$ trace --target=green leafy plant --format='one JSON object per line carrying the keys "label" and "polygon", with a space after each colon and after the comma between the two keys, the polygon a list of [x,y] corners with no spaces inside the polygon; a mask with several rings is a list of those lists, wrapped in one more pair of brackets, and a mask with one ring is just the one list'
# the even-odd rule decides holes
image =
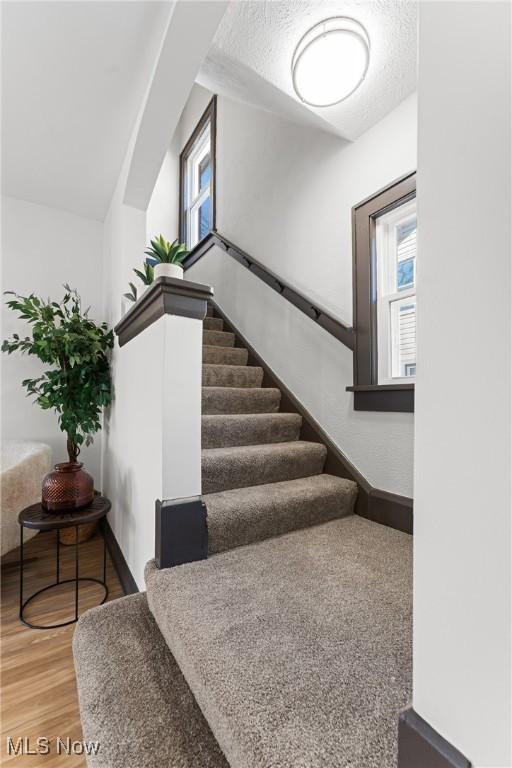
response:
{"label": "green leafy plant", "polygon": [[82,311],[80,295],[65,284],[65,294],[61,302],[45,301],[33,294],[25,297],[10,291],[5,293],[15,297],[7,302],[7,306],[30,324],[32,335],[22,338],[17,334],[3,341],[1,350],[10,354],[16,351],[38,357],[41,362],[50,366],[39,378],[23,380],[22,384],[43,410],[53,409],[58,415],[59,428],[67,435],[67,448],[70,462],[76,462],[82,444],[89,445],[93,440],[93,435],[101,429],[101,410],[110,404],[112,397],[109,352],[114,343],[113,333],[105,323],[98,324],[88,317],[89,309]]}
{"label": "green leafy plant", "polygon": [[133,270],[140,279],[144,285],[149,286],[154,282],[154,267],[150,264],[148,262],[144,262],[143,266],[143,270],[135,269]]}
{"label": "green leafy plant", "polygon": [[124,297],[133,302],[137,302],[137,287],[131,282],[129,282],[130,290],[131,291],[124,294],[123,295]]}
{"label": "green leafy plant", "polygon": [[[134,268],[134,272],[144,285],[147,286],[151,285],[154,281],[154,267],[146,261],[142,266],[142,270]],[[137,287],[131,282],[129,282],[130,292],[123,294],[124,297],[133,302],[137,302],[138,294]]]}
{"label": "green leafy plant", "polygon": [[181,266],[182,262],[189,253],[185,244],[179,243],[177,238],[171,243],[166,240],[163,235],[159,235],[158,237],[150,241],[151,245],[145,252],[146,255],[153,259],[158,263],[173,264]]}

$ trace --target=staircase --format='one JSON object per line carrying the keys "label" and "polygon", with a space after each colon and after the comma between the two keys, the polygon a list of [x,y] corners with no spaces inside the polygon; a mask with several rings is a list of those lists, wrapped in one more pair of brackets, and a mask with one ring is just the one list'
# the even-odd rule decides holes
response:
{"label": "staircase", "polygon": [[202,458],[202,479],[203,497],[208,513],[209,555],[283,534],[290,531],[325,522],[352,513],[357,493],[356,483],[323,472],[327,451],[323,444],[300,440],[302,417],[296,413],[280,412],[281,393],[278,388],[262,388],[263,368],[248,365],[248,349],[235,346],[235,333],[226,329],[223,319],[214,316],[211,306],[204,321],[203,342]]}
{"label": "staircase", "polygon": [[354,482],[324,472],[327,450],[324,444],[301,439],[302,415],[281,410],[281,390],[266,386],[263,368],[250,364],[250,351],[238,345],[236,333],[209,307],[203,330],[202,451],[203,498],[208,512],[208,559],[160,571],[152,560],[146,567],[147,595],[135,594],[88,612],[77,625],[74,647],[84,738],[102,743],[102,752],[87,759],[93,768],[229,768],[395,768],[398,713],[410,703],[412,670],[411,601],[412,537],[353,515],[358,488]]}

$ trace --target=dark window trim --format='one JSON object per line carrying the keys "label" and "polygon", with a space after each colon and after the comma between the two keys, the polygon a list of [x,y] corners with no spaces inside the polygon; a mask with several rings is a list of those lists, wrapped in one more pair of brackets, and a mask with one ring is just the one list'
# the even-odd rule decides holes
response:
{"label": "dark window trim", "polygon": [[377,298],[373,276],[375,272],[375,223],[378,216],[395,208],[416,196],[416,172],[411,172],[401,177],[361,202],[352,209],[353,260],[353,300],[355,337],[354,356],[354,385],[346,390],[354,392],[354,410],[414,412],[414,384],[379,385],[377,365]]}
{"label": "dark window trim", "polygon": [[[217,96],[214,95],[205,110],[185,146],[180,154],[179,167],[179,220],[180,242],[186,242],[186,225],[184,201],[184,194],[185,164],[198,137],[208,121],[211,123],[211,194],[212,216],[212,226],[210,231],[216,231],[216,149],[217,127]],[[198,242],[195,247],[200,244]]]}

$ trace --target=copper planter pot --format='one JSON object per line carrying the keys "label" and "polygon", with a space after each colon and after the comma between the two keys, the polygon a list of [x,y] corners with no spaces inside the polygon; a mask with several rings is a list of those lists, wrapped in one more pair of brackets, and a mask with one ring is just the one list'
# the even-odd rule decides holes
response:
{"label": "copper planter pot", "polygon": [[63,512],[70,511],[85,507],[93,501],[94,493],[94,479],[83,468],[83,462],[63,462],[55,465],[54,470],[47,474],[43,481],[42,490],[42,507],[49,512]]}

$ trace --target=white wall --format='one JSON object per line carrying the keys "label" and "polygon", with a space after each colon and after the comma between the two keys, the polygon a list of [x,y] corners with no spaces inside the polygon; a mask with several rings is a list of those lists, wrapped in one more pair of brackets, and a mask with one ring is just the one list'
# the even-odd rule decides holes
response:
{"label": "white wall", "polygon": [[[417,101],[414,94],[353,144],[317,130],[298,125],[268,112],[219,96],[217,126],[217,230],[348,324],[352,324],[352,250],[351,207],[399,176],[416,168]],[[186,274],[189,279],[212,284],[221,307],[359,470],[375,487],[408,496],[413,496],[413,414],[357,412],[353,410],[353,396],[344,390],[353,380],[351,353],[253,276],[247,274],[234,261],[218,252],[210,252]],[[213,94],[195,84],[185,107],[170,150],[175,156],[163,166],[148,212],[166,208],[178,184],[177,158]],[[168,212],[170,239],[178,235],[178,222]]]}
{"label": "white wall", "polygon": [[167,151],[152,194],[146,213],[146,238],[147,242],[156,235],[163,234],[166,239],[173,241],[177,236],[179,223],[179,151],[176,133]]}
{"label": "white wall", "polygon": [[412,445],[412,414],[365,413],[353,411],[352,395],[345,391],[345,386],[352,378],[352,353],[343,345],[219,248],[214,248],[187,271],[187,278],[214,286],[215,300],[253,346],[320,424],[342,451],[374,487],[411,497],[413,464]]}
{"label": "white wall", "polygon": [[352,255],[351,210],[354,205],[403,174],[416,169],[417,120],[416,116],[417,102],[415,93],[351,145],[336,136],[295,124],[271,113],[222,97],[218,98],[218,180],[217,229],[226,237],[270,268],[286,281],[348,324],[352,325]]}
{"label": "white wall", "polygon": [[511,243],[510,4],[488,2],[420,3],[418,201],[420,262],[418,268],[418,380],[416,394],[414,584],[414,709],[479,768],[509,768],[512,764],[511,593]]}
{"label": "white wall", "polygon": [[[84,309],[91,304],[91,317],[98,321],[103,320],[101,308],[101,286],[103,271],[102,242],[103,225],[99,222],[52,208],[7,197],[2,197],[2,289],[15,291],[24,295],[33,292],[45,298],[59,299],[64,295],[63,283],[67,282],[78,289],[83,301]],[[2,438],[38,440],[50,444],[55,462],[67,460],[65,435],[59,430],[56,415],[50,411],[43,411],[29,399],[20,384],[23,379],[39,376],[45,368],[37,359],[16,354],[8,355],[2,356]],[[94,477],[97,489],[101,487],[100,461],[101,433],[97,433],[93,446],[83,449],[81,456],[88,470]],[[15,332],[26,335],[29,328],[25,322],[17,319],[15,313],[7,309],[4,301],[2,305],[2,339]]]}

